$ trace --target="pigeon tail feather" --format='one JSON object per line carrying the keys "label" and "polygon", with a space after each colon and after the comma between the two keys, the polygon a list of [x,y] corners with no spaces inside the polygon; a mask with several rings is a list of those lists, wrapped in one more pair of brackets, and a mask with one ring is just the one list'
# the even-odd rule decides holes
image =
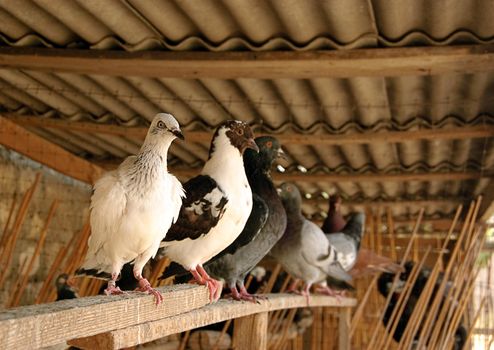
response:
{"label": "pigeon tail feather", "polygon": [[85,276],[89,276],[107,281],[111,279],[111,273],[110,273],[96,269],[89,269],[79,268],[75,273],[75,277]]}

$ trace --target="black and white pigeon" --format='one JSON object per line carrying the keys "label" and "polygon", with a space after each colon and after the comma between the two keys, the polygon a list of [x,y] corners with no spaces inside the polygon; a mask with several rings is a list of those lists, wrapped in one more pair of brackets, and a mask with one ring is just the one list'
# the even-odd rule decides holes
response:
{"label": "black and white pigeon", "polygon": [[221,294],[222,284],[209,276],[202,265],[231,244],[241,233],[249,217],[253,205],[252,192],[244,168],[243,155],[247,148],[259,151],[253,137],[253,132],[247,123],[234,120],[229,120],[221,124],[217,129],[212,140],[209,153],[209,157],[200,175],[193,178],[183,185],[187,195],[177,221],[170,229],[162,244],[163,254],[189,271],[198,283],[208,285],[212,302],[217,300]]}
{"label": "black and white pigeon", "polygon": [[171,224],[177,220],[184,195],[181,183],[167,171],[167,152],[174,138],[183,138],[178,122],[170,113],[159,113],[154,117],[142,146],[138,154],[126,158],[116,170],[106,173],[95,183],[91,203],[90,223],[91,227],[91,235],[88,241],[88,250],[81,268],[77,271],[75,275],[88,275],[109,280],[105,291],[107,295],[124,293],[115,285],[123,265],[133,261],[133,273],[139,284],[138,290],[154,295],[158,305],[162,300],[162,296],[142,275],[143,268],[149,259],[155,255]]}
{"label": "black and white pigeon", "polygon": [[77,298],[79,297],[76,290],[72,284],[68,274],[64,273],[61,273],[57,278],[55,282],[56,287],[57,291],[57,296],[56,301],[68,299],[72,299]]}
{"label": "black and white pigeon", "polygon": [[294,184],[288,183],[281,184],[280,196],[286,211],[288,220],[287,227],[283,236],[273,248],[270,253],[277,259],[287,272],[297,279],[303,280],[305,284],[301,294],[309,298],[309,291],[312,284],[324,282],[328,276],[345,281],[350,281],[351,277],[345,271],[338,260],[337,252],[326,237],[321,229],[315,224],[304,217],[301,211],[302,198],[298,189]]}
{"label": "black and white pigeon", "polygon": [[270,170],[277,157],[284,157],[284,153],[277,139],[268,135],[254,139],[259,148],[258,153],[248,149],[244,155],[244,165],[248,180],[253,193],[253,208],[248,220],[241,234],[230,246],[205,265],[206,271],[216,278],[224,280],[231,292],[231,296],[236,300],[256,301],[256,296],[248,293],[244,285],[245,277],[271,249],[282,236],[286,228],[287,220],[285,210],[271,178]]}

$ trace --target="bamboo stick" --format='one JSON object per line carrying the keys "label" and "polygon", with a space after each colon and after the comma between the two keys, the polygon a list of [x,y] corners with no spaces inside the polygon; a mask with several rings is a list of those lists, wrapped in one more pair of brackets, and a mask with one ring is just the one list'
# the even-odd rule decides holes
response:
{"label": "bamboo stick", "polygon": [[51,284],[56,272],[64,258],[69,248],[75,241],[77,235],[77,231],[72,237],[68,244],[61,248],[57,254],[43,283],[39,291],[35,303],[35,305],[47,300],[46,299],[50,290]]}
{"label": "bamboo stick", "polygon": [[391,210],[388,206],[387,211],[387,225],[391,250],[391,258],[393,261],[397,261],[396,248],[395,238],[394,233],[394,220],[392,216]]}
{"label": "bamboo stick", "polygon": [[288,330],[292,323],[294,318],[297,311],[296,307],[295,309],[290,309],[290,310],[283,326],[281,337],[278,340],[274,347],[274,350],[281,350],[285,344],[287,335],[288,334]]}
{"label": "bamboo stick", "polygon": [[367,302],[369,299],[370,294],[374,291],[377,281],[379,277],[379,274],[375,274],[373,278],[366,291],[365,294],[361,300],[353,316],[351,323],[349,338],[351,339],[356,329],[357,325],[358,325],[363,314],[364,309],[367,304]]}
{"label": "bamboo stick", "polygon": [[191,330],[186,330],[188,331],[184,332],[184,336],[182,337],[179,345],[178,350],[185,350],[186,345],[190,335]]}
{"label": "bamboo stick", "polygon": [[[484,296],[481,301],[479,307],[475,313],[475,315],[472,321],[468,331],[465,343],[465,345],[469,343],[471,338],[477,322],[481,314],[481,312],[487,300],[487,296]],[[469,347],[464,347],[467,348]]]}
{"label": "bamboo stick", "polygon": [[[396,274],[393,280],[393,282],[385,303],[380,316],[377,320],[372,333],[372,336],[367,348],[369,350],[374,349],[373,347],[377,339],[379,328],[380,330],[380,325],[384,317],[387,308],[391,300],[394,291],[397,285],[398,277],[399,279],[400,274]],[[424,211],[424,209],[421,209],[417,219],[409,242],[402,258],[400,265],[403,268],[410,252],[413,242],[417,235],[418,229],[422,219]]]}
{"label": "bamboo stick", "polygon": [[29,257],[25,257],[22,262],[19,269],[18,278],[12,286],[10,293],[9,292],[10,297],[8,301],[5,303],[6,307],[10,307],[9,306],[12,302],[12,301],[15,297],[16,293],[19,288],[21,284],[21,277],[24,270],[27,264],[28,258]]}
{"label": "bamboo stick", "polygon": [[11,206],[10,207],[7,219],[3,230],[1,239],[0,240],[0,257],[3,253],[3,252],[8,236],[8,231],[13,214],[16,204],[16,194],[14,194],[14,195]]}
{"label": "bamboo stick", "polygon": [[377,251],[379,255],[382,255],[382,234],[381,229],[382,225],[381,218],[381,213],[379,208],[378,207],[375,219],[375,228],[374,233],[375,231],[376,239]]}
{"label": "bamboo stick", "polygon": [[[272,332],[273,330],[274,324],[278,321],[276,321],[281,313],[282,310],[276,310],[278,311],[271,312],[268,321],[268,332]],[[279,292],[281,293],[285,292],[288,285],[290,281],[291,277],[288,273],[283,282]],[[271,290],[268,292],[267,293],[271,292]]]}
{"label": "bamboo stick", "polygon": [[20,206],[9,238],[7,241],[6,247],[2,256],[4,258],[2,263],[3,269],[0,273],[0,285],[3,285],[8,274],[9,268],[12,261],[14,249],[23,223],[32,200],[32,198],[41,178],[41,174],[37,173],[33,184],[26,192],[24,196]]}
{"label": "bamboo stick", "polygon": [[48,215],[43,228],[41,232],[40,237],[36,246],[33,254],[30,260],[26,270],[23,274],[20,285],[19,289],[17,292],[10,305],[10,307],[17,306],[24,291],[27,285],[30,273],[33,267],[36,260],[40,254],[44,244],[49,226],[54,216],[59,203],[56,198],[52,203],[48,213]]}

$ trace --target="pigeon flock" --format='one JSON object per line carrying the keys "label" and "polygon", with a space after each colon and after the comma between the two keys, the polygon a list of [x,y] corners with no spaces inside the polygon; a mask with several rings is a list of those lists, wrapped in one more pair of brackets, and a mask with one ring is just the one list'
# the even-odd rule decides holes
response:
{"label": "pigeon flock", "polygon": [[[138,155],[127,157],[118,168],[105,174],[95,183],[90,208],[91,235],[88,241],[88,250],[83,264],[76,272],[76,276],[88,275],[109,281],[104,292],[108,295],[124,293],[130,287],[153,295],[158,305],[164,298],[141,273],[146,263],[153,258],[167,257],[172,262],[160,278],[175,276],[176,280],[193,278],[197,284],[207,285],[212,303],[221,297],[224,282],[232,299],[256,302],[262,296],[249,293],[244,284],[246,278],[266,255],[273,256],[294,279],[290,291],[305,295],[309,301],[310,287],[315,284],[315,292],[338,296],[341,290],[352,289],[350,271],[356,263],[364,228],[365,214],[357,212],[352,214],[347,223],[339,212],[340,197],[331,197],[328,218],[321,228],[303,216],[301,208],[302,198],[295,184],[285,183],[277,189],[271,177],[271,168],[279,157],[285,157],[278,139],[268,136],[255,138],[250,126],[243,121],[229,120],[218,125],[212,138],[207,159],[200,174],[182,185],[167,169],[167,154],[175,138],[184,139],[178,122],[170,113],[159,113],[153,119]],[[67,283],[68,276],[61,276],[57,285],[61,298],[76,297]],[[295,287],[300,280],[305,283],[300,291]]]}

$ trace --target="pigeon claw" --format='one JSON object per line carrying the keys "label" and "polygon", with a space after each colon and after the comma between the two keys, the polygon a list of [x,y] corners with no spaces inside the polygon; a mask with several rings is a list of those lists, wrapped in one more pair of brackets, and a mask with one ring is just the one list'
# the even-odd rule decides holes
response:
{"label": "pigeon claw", "polygon": [[105,294],[108,295],[118,295],[127,294],[123,291],[118,287],[113,285],[109,285],[104,291]]}
{"label": "pigeon claw", "polygon": [[210,302],[212,303],[218,301],[221,295],[222,290],[222,286],[223,287],[221,282],[211,278],[206,281],[206,286],[208,287],[210,296]]}
{"label": "pigeon claw", "polygon": [[145,279],[144,278],[140,280],[139,281],[139,288],[136,289],[136,291],[146,292],[149,294],[153,295],[155,299],[156,306],[160,304],[163,300],[163,297],[161,293],[157,290],[151,287],[150,283]]}

